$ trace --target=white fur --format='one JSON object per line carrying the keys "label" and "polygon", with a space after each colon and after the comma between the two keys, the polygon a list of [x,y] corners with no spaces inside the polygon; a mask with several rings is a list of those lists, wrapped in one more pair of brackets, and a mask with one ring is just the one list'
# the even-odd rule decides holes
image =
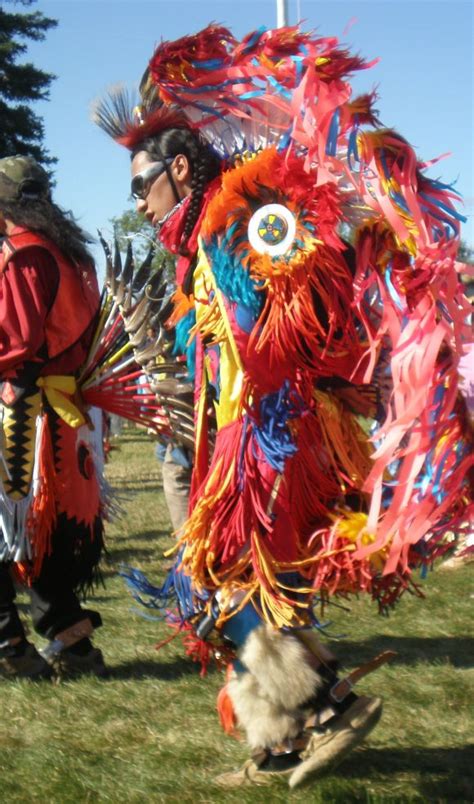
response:
{"label": "white fur", "polygon": [[297,708],[314,695],[321,684],[320,676],[311,665],[311,654],[298,638],[291,634],[276,630],[268,625],[261,625],[250,634],[245,643],[240,658],[242,662],[257,680],[265,698],[289,710]]}
{"label": "white fur", "polygon": [[301,729],[303,724],[301,713],[288,711],[283,707],[274,703],[263,696],[261,687],[255,677],[249,671],[239,675],[228,683],[227,690],[240,726],[244,729],[249,746],[253,750],[275,746],[297,735]]}
{"label": "white fur", "polygon": [[240,659],[248,671],[234,677],[227,687],[240,726],[245,730],[248,743],[253,750],[272,747],[296,736],[302,729],[305,717],[300,707],[313,695],[321,684],[320,676],[311,665],[311,654],[296,636],[273,629],[268,625],[262,625],[253,631],[244,644]]}

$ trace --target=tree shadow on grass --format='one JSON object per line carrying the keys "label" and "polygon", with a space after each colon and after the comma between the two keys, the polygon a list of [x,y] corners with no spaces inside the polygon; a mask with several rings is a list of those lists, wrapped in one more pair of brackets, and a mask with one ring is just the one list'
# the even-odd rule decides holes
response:
{"label": "tree shadow on grass", "polygon": [[148,541],[156,543],[166,538],[169,540],[171,548],[174,542],[173,543],[171,525],[169,529],[158,528],[155,530],[149,530],[141,531],[132,535],[128,534],[116,534],[110,537],[110,552],[112,555],[115,551],[115,544],[125,541],[129,544],[133,540],[135,544],[138,541]]}
{"label": "tree shadow on grass", "polygon": [[[125,492],[126,494],[130,492],[151,493],[155,494],[157,492],[163,490],[162,482],[157,478],[151,477],[149,478],[143,479],[138,482],[135,480],[131,481],[127,478],[119,479],[120,478],[115,478],[112,483],[112,490],[119,494]],[[126,503],[128,500],[126,498],[122,500],[122,504]]]}
{"label": "tree shadow on grass", "polygon": [[[107,590],[108,583],[122,577],[122,573],[132,569],[137,569],[137,556],[135,554],[131,556],[129,561],[111,562],[101,568],[101,577]],[[153,560],[153,564],[146,562],[147,569],[140,568],[144,573],[152,585],[160,588],[168,572],[162,568]],[[124,585],[125,590],[125,581],[123,581]]]}
{"label": "tree shadow on grass", "polygon": [[465,746],[449,748],[445,747],[422,747],[410,746],[406,748],[366,748],[353,753],[340,765],[340,774],[345,778],[358,779],[362,777],[387,781],[389,776],[396,779],[407,772],[416,773],[419,777],[418,792],[425,796],[426,800],[439,802],[444,801],[471,801],[474,782],[474,744]]}
{"label": "tree shadow on grass", "polygon": [[104,562],[104,568],[118,568],[124,564],[131,564],[157,556],[154,546],[149,547],[132,547],[115,549],[111,550]]}
{"label": "tree shadow on grass", "polygon": [[[137,560],[133,561],[133,555],[129,561],[122,561],[119,563],[112,562],[101,568],[101,578],[103,579],[106,589],[108,583],[115,580],[120,577],[122,572],[132,568],[136,568]],[[148,579],[152,581],[157,586],[161,586],[162,580],[162,574],[160,574],[158,569],[154,567],[152,571],[146,572]],[[126,588],[124,583],[124,589]]]}
{"label": "tree shadow on grass", "polygon": [[[178,657],[173,662],[161,662],[159,661],[135,659],[110,668],[109,680],[115,680],[140,679],[149,678],[172,681],[190,675],[195,676],[199,675],[200,669],[200,665],[188,659]],[[207,672],[208,675],[212,675],[215,671],[215,667],[210,665]]]}
{"label": "tree shadow on grass", "polygon": [[109,595],[98,593],[100,594],[91,594],[87,599],[86,604],[91,604],[93,605],[98,604],[109,603],[114,600],[115,600],[115,596],[113,594]]}
{"label": "tree shadow on grass", "polygon": [[446,637],[394,637],[387,635],[383,635],[365,640],[358,643],[343,640],[332,643],[331,647],[344,664],[345,660],[352,665],[366,662],[380,652],[387,650],[392,650],[398,652],[391,663],[411,665],[421,661],[447,661],[455,667],[471,667],[474,663],[474,638],[466,636]]}

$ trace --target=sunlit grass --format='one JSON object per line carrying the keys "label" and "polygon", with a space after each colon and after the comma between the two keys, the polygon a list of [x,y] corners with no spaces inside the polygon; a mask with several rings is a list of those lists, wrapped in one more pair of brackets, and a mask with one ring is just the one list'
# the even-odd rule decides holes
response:
{"label": "sunlit grass", "polygon": [[474,592],[471,567],[432,573],[425,584],[426,601],[404,598],[391,618],[380,618],[366,599],[353,602],[350,615],[336,608],[328,610],[331,634],[343,636],[330,644],[348,668],[388,648],[398,651],[396,660],[365,680],[360,689],[382,695],[386,703],[383,719],[364,747],[353,753],[335,772],[290,795],[284,782],[232,791],[219,789],[213,782],[214,775],[237,766],[247,757],[245,745],[225,736],[218,725],[214,702],[223,677],[214,670],[201,680],[198,667],[185,658],[178,639],[157,652],[154,645],[170,633],[165,625],[142,618],[116,572],[121,562],[139,567],[156,579],[161,573],[163,551],[172,546],[169,523],[162,496],[159,466],[144,430],[126,429],[113,450],[107,472],[111,483],[121,496],[126,516],[108,527],[108,557],[104,564],[105,588],[99,588],[90,603],[101,612],[105,626],[97,632],[95,642],[103,651],[112,672],[108,681],[88,678],[56,684],[0,681],[0,800],[7,802],[114,802],[325,802],[471,802],[474,798],[474,756],[472,722],[474,640],[471,621]]}

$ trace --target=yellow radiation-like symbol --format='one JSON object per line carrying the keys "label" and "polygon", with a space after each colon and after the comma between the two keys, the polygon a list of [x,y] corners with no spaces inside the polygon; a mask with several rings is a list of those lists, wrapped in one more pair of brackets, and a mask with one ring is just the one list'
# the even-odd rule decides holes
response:
{"label": "yellow radiation-like symbol", "polygon": [[296,221],[291,211],[281,204],[269,204],[259,208],[251,217],[248,227],[248,237],[250,244],[254,250],[261,254],[268,254],[272,256],[280,256],[289,251],[293,244],[296,230]]}

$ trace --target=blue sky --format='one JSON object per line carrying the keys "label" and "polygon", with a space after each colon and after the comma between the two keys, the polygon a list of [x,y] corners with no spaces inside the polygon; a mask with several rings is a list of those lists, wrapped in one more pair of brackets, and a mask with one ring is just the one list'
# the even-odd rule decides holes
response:
{"label": "blue sky", "polygon": [[[35,107],[45,122],[47,148],[58,158],[56,200],[66,209],[71,209],[83,227],[92,233],[99,227],[108,227],[110,219],[128,207],[129,161],[127,152],[108,139],[89,119],[90,103],[113,83],[137,83],[154,48],[161,39],[171,39],[197,31],[211,21],[227,24],[238,37],[263,24],[271,27],[276,24],[276,0],[63,0],[40,0],[33,8],[58,20],[58,27],[48,33],[45,42],[30,44],[27,56],[39,67],[58,76],[51,89],[50,102],[41,102]],[[335,35],[367,58],[382,57],[378,65],[360,74],[353,84],[355,91],[365,91],[377,84],[380,97],[377,107],[384,125],[394,126],[414,145],[419,157],[427,160],[449,151],[453,155],[432,168],[430,174],[456,183],[465,200],[465,213],[470,217],[462,235],[467,242],[474,245],[473,134],[473,4],[469,1],[391,0],[330,0],[288,0],[290,24],[300,15],[307,28],[317,28],[321,35]],[[353,18],[356,22],[344,32]]]}

